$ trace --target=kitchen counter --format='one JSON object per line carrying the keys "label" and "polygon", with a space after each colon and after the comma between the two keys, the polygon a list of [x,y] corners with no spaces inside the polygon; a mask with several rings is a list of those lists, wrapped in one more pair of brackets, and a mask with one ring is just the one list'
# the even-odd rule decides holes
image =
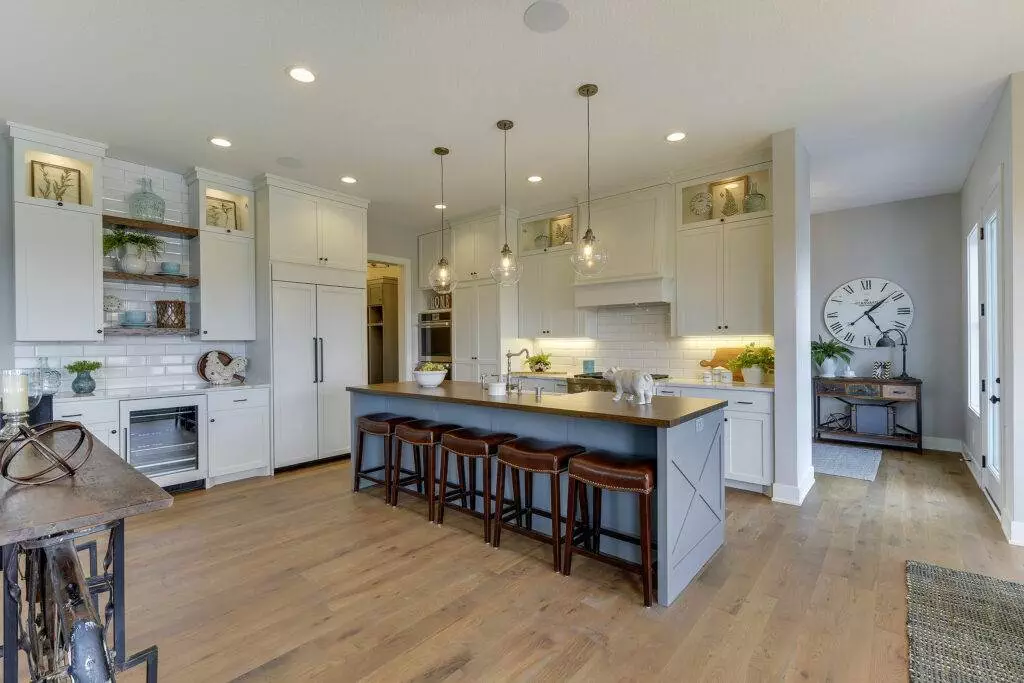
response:
{"label": "kitchen counter", "polygon": [[477,382],[446,382],[434,389],[422,389],[414,381],[349,387],[350,392],[372,394],[529,412],[544,413],[584,419],[608,421],[663,428],[674,427],[725,407],[727,402],[710,399],[656,397],[649,405],[636,405],[626,400],[612,401],[613,394],[606,392],[587,392],[575,394],[560,394],[544,396],[539,400],[531,393],[519,394],[513,392],[505,396],[489,396]]}
{"label": "kitchen counter", "polygon": [[750,384],[738,381],[730,382],[732,383],[718,382],[709,384],[697,379],[679,378],[670,378],[655,381],[656,386],[664,386],[728,390],[734,390],[753,391],[770,393],[774,393],[774,384],[770,383],[758,384]]}
{"label": "kitchen counter", "polygon": [[236,383],[225,385],[215,385],[203,383],[181,387],[147,387],[98,390],[90,394],[80,395],[69,392],[59,392],[53,396],[53,401],[59,403],[98,400],[120,400],[142,398],[154,398],[185,395],[208,394],[243,389],[270,388],[271,384],[258,384]]}
{"label": "kitchen counter", "polygon": [[[446,382],[436,389],[422,389],[412,382],[350,387],[352,443],[357,443],[357,421],[360,416],[384,412],[578,445],[587,449],[609,451],[625,457],[655,461],[657,474],[654,536],[656,540],[658,601],[663,605],[671,605],[725,542],[723,433],[726,399],[655,397],[650,405],[636,405],[623,400],[615,403],[610,392],[594,392],[566,395],[544,395],[538,400],[532,392],[491,398],[477,382]],[[640,534],[637,496],[617,491],[604,491],[601,512],[602,527],[635,536]],[[635,563],[639,558],[638,546],[610,537],[602,537],[601,551]],[[371,469],[384,463],[383,438],[363,438],[363,469]],[[532,490],[534,508],[552,513],[547,478],[538,478]],[[550,534],[550,519],[538,514],[531,520],[535,531]],[[565,516],[567,477],[560,476],[561,500],[559,514]],[[482,467],[475,468],[478,491],[484,486]],[[449,463],[448,480],[455,481],[455,462]],[[511,481],[507,482],[505,498],[511,499]],[[482,512],[482,497],[477,497],[476,512]],[[479,537],[467,536],[466,543],[479,542]],[[358,485],[365,488],[370,483],[359,480]]]}
{"label": "kitchen counter", "polygon": [[542,372],[520,371],[513,371],[510,376],[517,377],[521,377],[545,379],[545,378],[555,380],[566,379],[570,374],[566,372],[552,372],[548,371]]}

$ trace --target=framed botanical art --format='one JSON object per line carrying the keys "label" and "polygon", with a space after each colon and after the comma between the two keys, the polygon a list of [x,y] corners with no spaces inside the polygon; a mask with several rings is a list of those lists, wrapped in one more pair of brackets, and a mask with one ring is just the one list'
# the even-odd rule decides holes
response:
{"label": "framed botanical art", "polygon": [[230,200],[207,196],[206,223],[209,226],[230,229],[237,229],[237,206],[235,202]]}
{"label": "framed botanical art", "polygon": [[565,214],[551,218],[549,224],[550,246],[558,246],[572,242],[574,233],[574,218],[572,214]]}
{"label": "framed botanical art", "polygon": [[65,167],[36,160],[32,160],[31,165],[32,197],[53,200],[63,202],[81,204],[81,170]]}
{"label": "framed botanical art", "polygon": [[716,182],[709,185],[709,192],[711,196],[711,211],[710,218],[729,217],[743,212],[743,206],[744,198],[748,191],[749,176],[741,176]]}

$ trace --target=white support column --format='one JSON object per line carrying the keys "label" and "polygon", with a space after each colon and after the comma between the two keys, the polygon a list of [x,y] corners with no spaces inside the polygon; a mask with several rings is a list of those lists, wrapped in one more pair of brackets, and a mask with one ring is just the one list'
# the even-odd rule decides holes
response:
{"label": "white support column", "polygon": [[812,423],[813,419],[810,352],[811,288],[810,198],[809,157],[795,128],[772,135],[773,162],[774,339],[776,348],[775,417],[775,481],[773,487],[773,501],[801,505],[814,483],[814,475],[811,457]]}

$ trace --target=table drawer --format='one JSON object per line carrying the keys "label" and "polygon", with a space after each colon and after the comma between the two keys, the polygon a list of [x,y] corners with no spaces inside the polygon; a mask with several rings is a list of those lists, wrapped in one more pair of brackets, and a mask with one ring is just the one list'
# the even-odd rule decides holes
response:
{"label": "table drawer", "polygon": [[881,390],[881,395],[884,398],[899,399],[913,400],[917,398],[917,387],[912,385],[882,385]]}
{"label": "table drawer", "polygon": [[209,412],[269,406],[269,388],[242,388],[235,390],[211,391],[207,396],[207,407]]}
{"label": "table drawer", "polygon": [[58,401],[54,402],[53,409],[53,419],[79,422],[84,423],[116,423],[120,420],[119,409],[119,402],[115,400],[80,400]]}

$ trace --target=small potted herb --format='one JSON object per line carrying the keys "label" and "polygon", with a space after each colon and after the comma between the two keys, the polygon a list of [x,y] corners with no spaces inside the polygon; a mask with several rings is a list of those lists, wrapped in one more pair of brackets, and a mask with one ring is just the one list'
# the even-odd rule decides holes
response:
{"label": "small potted herb", "polygon": [[122,228],[114,228],[103,235],[103,249],[104,255],[115,255],[118,261],[118,266],[122,272],[134,274],[144,274],[147,266],[147,255],[156,261],[163,251],[163,241],[154,235],[132,232],[126,230]]}
{"label": "small potted herb", "polygon": [[550,354],[544,353],[540,353],[538,354],[527,357],[526,362],[531,371],[538,373],[542,373],[550,369],[552,365],[550,359]]}
{"label": "small potted herb", "polygon": [[838,340],[832,339],[825,342],[819,334],[818,341],[811,341],[811,354],[813,362],[819,366],[821,377],[835,377],[839,359],[849,364],[853,354],[852,349]]}
{"label": "small potted herb", "polygon": [[752,342],[734,359],[728,365],[733,372],[740,372],[745,383],[754,384],[761,384],[764,380],[764,375],[774,372],[775,360],[775,353],[773,348],[768,346],[757,346]]}
{"label": "small potted herb", "polygon": [[65,368],[70,374],[75,374],[76,376],[72,383],[72,389],[75,394],[90,394],[95,390],[96,382],[90,374],[102,367],[102,363],[95,361],[89,361],[81,360],[66,365]]}

